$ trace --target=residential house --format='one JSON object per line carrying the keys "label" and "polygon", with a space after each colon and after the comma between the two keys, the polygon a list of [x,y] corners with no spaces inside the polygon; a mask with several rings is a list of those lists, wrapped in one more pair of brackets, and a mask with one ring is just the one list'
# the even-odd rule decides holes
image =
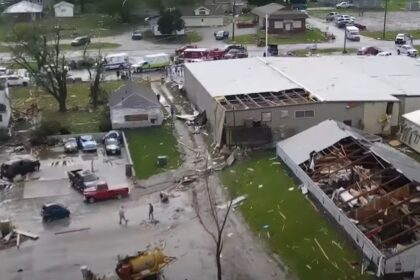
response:
{"label": "residential house", "polygon": [[3,11],[3,15],[11,16],[12,17],[14,21],[24,22],[25,21],[34,21],[41,18],[43,14],[43,6],[39,4],[34,3],[27,1],[22,1],[8,7]]}
{"label": "residential house", "polygon": [[413,280],[420,276],[420,240],[419,221],[417,212],[420,194],[420,164],[399,151],[381,142],[380,138],[333,120],[326,120],[294,136],[277,143],[276,147],[277,155],[301,183],[302,192],[309,192],[311,196],[335,224],[341,228],[364,257],[360,263],[366,263],[378,279],[403,279],[406,275]]}
{"label": "residential house", "polygon": [[7,86],[6,79],[1,77],[0,82],[0,130],[8,128],[11,120],[11,110],[9,96],[9,92]]}
{"label": "residential house", "polygon": [[[395,134],[398,130],[402,114],[420,109],[420,89],[418,85],[420,69],[416,60],[403,56],[379,57],[353,56],[325,56],[298,58],[257,57],[232,60],[221,60],[186,64],[184,74],[184,88],[189,99],[201,112],[205,111],[214,139],[218,144],[237,145],[252,145],[269,144],[291,136],[327,119],[335,119],[354,127],[362,129],[374,134]],[[397,69],[394,65],[401,65]]]}
{"label": "residential house", "polygon": [[182,14],[182,18],[185,23],[185,27],[204,27],[219,26],[223,26],[224,20],[224,13],[216,13],[212,8],[204,6],[197,6],[195,7],[187,7],[179,8]]}
{"label": "residential house", "polygon": [[235,14],[237,14],[241,12],[244,8],[247,8],[248,4],[248,0],[206,0],[204,3],[205,6],[211,8],[215,13],[220,14],[229,14],[233,12],[233,10],[235,10]]}
{"label": "residential house", "polygon": [[109,104],[111,124],[113,129],[136,128],[143,127],[158,126],[162,124],[164,116],[162,111],[162,107],[153,91],[149,87],[143,86],[131,82],[116,90],[110,97]]}
{"label": "residential house", "polygon": [[418,110],[402,115],[403,120],[402,123],[402,127],[401,131],[400,140],[403,143],[407,145],[417,152],[420,153],[420,110]]}
{"label": "residential house", "polygon": [[308,16],[304,12],[297,10],[292,10],[288,9],[284,6],[276,3],[271,3],[266,5],[255,8],[250,12],[257,16],[258,26],[261,28],[265,28],[266,24],[266,15],[268,18],[268,33],[272,34],[293,33],[306,32],[306,19]]}
{"label": "residential house", "polygon": [[54,5],[55,18],[56,17],[60,17],[58,18],[67,17],[73,17],[74,15],[74,4],[68,2],[62,1]]}

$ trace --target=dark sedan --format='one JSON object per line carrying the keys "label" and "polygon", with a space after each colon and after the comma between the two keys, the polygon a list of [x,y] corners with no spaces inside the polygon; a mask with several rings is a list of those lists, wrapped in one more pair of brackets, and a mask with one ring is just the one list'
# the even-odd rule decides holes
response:
{"label": "dark sedan", "polygon": [[90,44],[91,40],[89,36],[80,36],[82,37],[77,37],[71,42],[71,46],[75,46],[73,47],[79,46],[83,46],[89,44]]}
{"label": "dark sedan", "polygon": [[67,218],[71,217],[70,216],[70,212],[67,208],[60,204],[54,203],[50,203],[42,206],[41,215],[44,223],[45,222],[49,222],[55,220]]}

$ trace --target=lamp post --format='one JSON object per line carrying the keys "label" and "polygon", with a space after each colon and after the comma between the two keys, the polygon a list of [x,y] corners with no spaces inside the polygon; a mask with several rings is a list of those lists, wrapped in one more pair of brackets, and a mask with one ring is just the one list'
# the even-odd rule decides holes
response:
{"label": "lamp post", "polygon": [[346,34],[346,28],[347,24],[344,28],[344,43],[343,50],[343,54],[346,54],[347,53],[346,46],[347,37]]}
{"label": "lamp post", "polygon": [[236,0],[233,0],[232,16],[232,41],[234,41],[235,37],[235,12]]}
{"label": "lamp post", "polygon": [[268,55],[268,14],[266,14],[265,19],[265,53],[267,57]]}
{"label": "lamp post", "polygon": [[385,4],[384,19],[383,30],[382,39],[385,39],[386,28],[387,12],[388,4],[388,0],[385,0]]}

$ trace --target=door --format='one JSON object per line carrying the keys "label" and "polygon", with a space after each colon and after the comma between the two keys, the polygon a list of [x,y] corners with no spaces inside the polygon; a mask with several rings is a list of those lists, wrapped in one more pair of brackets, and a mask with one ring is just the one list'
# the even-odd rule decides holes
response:
{"label": "door", "polygon": [[109,194],[108,191],[108,189],[106,185],[99,185],[97,186],[96,195],[96,199],[101,200],[107,199]]}
{"label": "door", "polygon": [[285,30],[287,31],[291,31],[292,29],[292,23],[285,23]]}

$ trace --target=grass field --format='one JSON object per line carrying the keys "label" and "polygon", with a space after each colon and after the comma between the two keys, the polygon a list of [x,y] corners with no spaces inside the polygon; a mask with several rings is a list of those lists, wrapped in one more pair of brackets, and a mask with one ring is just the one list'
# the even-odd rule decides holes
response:
{"label": "grass field", "polygon": [[[99,37],[110,36],[120,34],[125,31],[130,30],[131,26],[128,24],[124,24],[115,18],[107,15],[97,14],[86,14],[82,15],[79,15],[72,18],[61,18],[47,17],[39,21],[40,24],[50,29],[55,26],[59,25],[62,29],[62,38],[71,38],[83,35],[90,35],[93,37]],[[4,21],[0,23],[0,41],[4,41],[7,37],[10,30],[11,31],[15,25],[13,22],[8,22]],[[16,26],[19,25],[27,25],[27,23],[17,23]]]}
{"label": "grass field", "polygon": [[[343,48],[328,48],[326,49],[317,49],[316,51],[312,51],[311,54],[316,56],[317,55],[343,55]],[[306,56],[308,54],[308,50],[304,49],[300,49],[298,50],[294,50],[293,52],[295,56],[302,57]],[[347,54],[353,54],[357,53],[357,49],[353,48],[346,48],[347,52]]]}
{"label": "grass field", "polygon": [[[419,39],[420,39],[420,28],[419,30],[415,30],[397,31],[386,31],[385,34],[385,40],[394,41],[395,39],[397,34],[400,33],[410,34],[413,38],[414,40]],[[362,30],[361,35],[369,37],[376,39],[382,39],[383,32],[381,31],[363,31]]]}
{"label": "grass field", "polygon": [[[323,18],[325,18],[325,15],[330,11],[336,11],[345,13],[349,15],[357,15],[359,11],[355,8],[356,9],[336,9],[335,7],[331,7],[331,9],[327,10],[308,10],[309,14],[315,16]],[[389,0],[387,9],[389,12],[398,11],[402,11],[406,10],[406,5],[408,2],[408,0]],[[374,11],[383,12],[385,5],[385,1],[383,1],[382,7],[378,8],[370,9],[365,9],[365,11],[369,11],[376,12]],[[321,4],[322,3],[317,2],[308,2],[308,7],[326,7]]]}
{"label": "grass field", "polygon": [[[103,42],[93,42],[95,43],[90,43],[87,49],[110,49],[117,48],[121,46],[122,45],[117,43]],[[84,50],[84,46],[80,46],[74,47],[69,44],[61,44],[60,46],[61,50]]]}
{"label": "grass field", "polygon": [[[279,255],[299,280],[326,279],[369,279],[360,275],[360,267],[351,267],[351,262],[360,262],[359,256],[345,240],[344,234],[339,233],[325,217],[318,213],[309,201],[297,189],[297,185],[286,173],[274,157],[274,151],[269,152],[261,152],[253,154],[250,159],[237,163],[232,167],[223,171],[221,178],[224,186],[228,187],[232,197],[247,194],[248,198],[239,208],[251,228],[259,238],[265,241],[275,253]],[[316,241],[321,246],[327,256],[321,250]]]}
{"label": "grass field", "polygon": [[[78,107],[81,108],[87,108],[89,101],[89,83],[77,83],[75,84],[68,85],[68,90],[67,107],[69,111],[65,113],[58,112],[58,108],[56,100],[50,95],[42,91],[38,92],[35,88],[27,87],[12,88],[10,96],[13,109],[20,111],[25,111],[30,105],[34,103],[38,105],[42,112],[42,116],[43,120],[55,120],[60,122],[63,126],[68,128],[72,133],[91,132],[99,132],[99,125],[104,107],[99,108],[97,112],[89,112],[87,109],[83,110],[73,110],[72,108]],[[110,93],[122,85],[122,81],[115,81],[113,82],[103,82],[102,85],[103,89]]]}
{"label": "grass field", "polygon": [[[270,35],[268,40],[270,44],[293,44],[306,43],[323,42],[327,41],[324,35],[319,29],[313,28],[312,30],[308,30],[304,33],[300,33],[283,35]],[[258,38],[266,38],[262,31],[257,34],[251,34],[235,36],[235,40],[233,41],[231,40],[232,43],[243,44],[256,44]]]}
{"label": "grass field", "polygon": [[[126,131],[126,134],[132,159],[134,163],[134,167],[137,177],[143,179],[166,170],[177,168],[181,163],[180,154],[177,145],[177,141],[173,134],[173,130],[172,123],[167,122],[162,127],[155,127]],[[156,160],[158,156],[168,156],[168,164],[164,167],[160,167],[156,165]]]}

